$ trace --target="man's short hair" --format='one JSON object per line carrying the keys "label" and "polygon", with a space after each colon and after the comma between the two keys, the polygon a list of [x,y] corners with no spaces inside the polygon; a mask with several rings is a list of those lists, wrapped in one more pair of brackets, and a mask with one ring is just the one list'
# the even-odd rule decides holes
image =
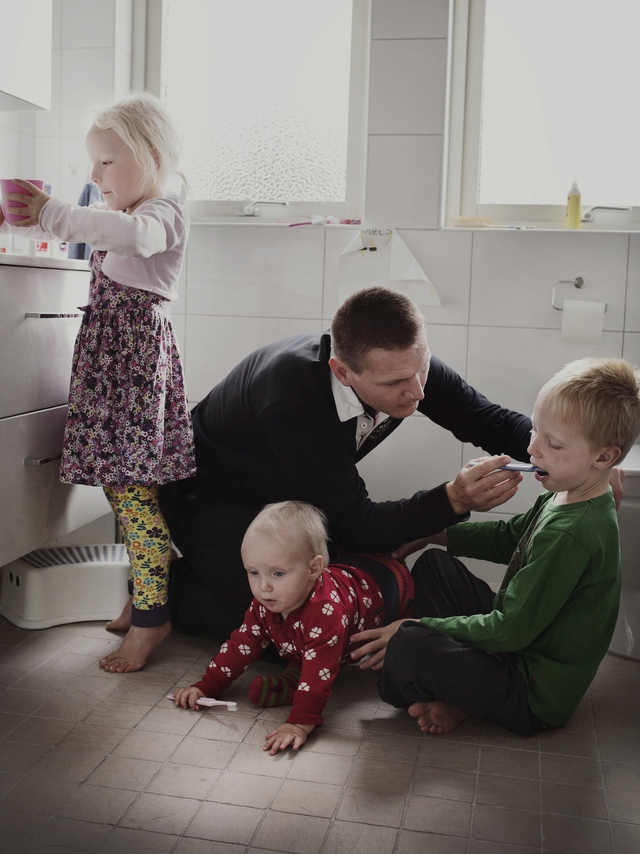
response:
{"label": "man's short hair", "polygon": [[321,555],[327,565],[329,559],[328,544],[327,521],[325,514],[317,508],[307,503],[300,501],[285,501],[266,505],[253,520],[250,527],[259,529],[272,536],[285,546],[291,546],[291,541],[287,538],[285,529],[290,525],[295,528],[300,549],[312,559],[316,555]]}
{"label": "man's short hair", "polygon": [[554,414],[566,420],[579,422],[586,439],[596,448],[619,447],[622,453],[616,464],[624,459],[640,432],[640,371],[622,359],[612,358],[583,358],[567,364],[544,385],[537,397],[543,398]]}
{"label": "man's short hair", "polygon": [[374,349],[393,350],[411,348],[425,332],[425,319],[411,299],[402,293],[381,287],[374,287],[359,291],[348,298],[336,311],[331,327],[332,353],[339,358],[353,371],[358,374],[363,372],[367,354]]}

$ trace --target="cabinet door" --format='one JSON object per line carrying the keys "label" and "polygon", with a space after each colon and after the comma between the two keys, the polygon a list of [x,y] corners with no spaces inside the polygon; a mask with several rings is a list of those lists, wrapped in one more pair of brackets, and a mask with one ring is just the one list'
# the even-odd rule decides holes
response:
{"label": "cabinet door", "polygon": [[[73,271],[44,268],[16,267],[2,265],[0,269],[0,331],[1,355],[0,378],[0,418],[61,405],[67,403],[73,347],[82,314],[77,307],[87,303],[89,274],[83,271]],[[27,318],[26,314],[45,315]],[[71,317],[62,317],[58,315],[75,315]]]}
{"label": "cabinet door", "polygon": [[[66,406],[0,420],[0,566],[46,544],[50,540],[79,527],[109,512],[109,506],[101,488],[61,484],[58,477],[59,462],[66,418]],[[26,459],[34,462],[25,464]]]}

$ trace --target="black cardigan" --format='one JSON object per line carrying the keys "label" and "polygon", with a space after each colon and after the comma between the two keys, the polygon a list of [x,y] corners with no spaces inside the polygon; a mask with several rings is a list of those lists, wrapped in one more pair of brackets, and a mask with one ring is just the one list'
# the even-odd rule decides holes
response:
{"label": "black cardigan", "polygon": [[[438,531],[465,518],[453,514],[443,484],[399,501],[372,502],[355,464],[366,452],[366,442],[356,455],[355,419],[339,422],[330,382],[330,334],[316,335],[300,335],[260,348],[241,361],[192,411],[198,472],[194,489],[206,492],[221,503],[249,505],[257,510],[266,503],[295,499],[309,502],[326,512],[333,545],[355,551],[384,552]],[[528,460],[529,418],[493,404],[463,381],[461,377],[439,360],[432,357],[423,399],[417,409],[461,440],[482,447],[490,454],[505,452],[519,460]],[[394,419],[393,430],[402,423],[402,419]]]}

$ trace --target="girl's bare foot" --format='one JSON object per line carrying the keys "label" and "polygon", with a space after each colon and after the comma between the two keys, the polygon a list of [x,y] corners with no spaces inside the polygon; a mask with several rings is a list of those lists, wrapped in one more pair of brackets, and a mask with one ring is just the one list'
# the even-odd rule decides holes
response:
{"label": "girl's bare foot", "polygon": [[408,712],[411,716],[417,717],[421,731],[433,734],[442,734],[452,731],[457,725],[472,716],[456,708],[448,705],[442,701],[435,701],[431,702],[416,702],[409,707]]}
{"label": "girl's bare foot", "polygon": [[130,626],[119,649],[100,660],[99,665],[110,672],[132,672],[142,669],[158,646],[169,636],[172,626],[171,621],[156,627],[146,627]]}
{"label": "girl's bare foot", "polygon": [[115,619],[107,623],[105,629],[112,631],[128,631],[131,626],[131,611],[133,599],[133,595],[130,595],[127,600],[120,615]]}

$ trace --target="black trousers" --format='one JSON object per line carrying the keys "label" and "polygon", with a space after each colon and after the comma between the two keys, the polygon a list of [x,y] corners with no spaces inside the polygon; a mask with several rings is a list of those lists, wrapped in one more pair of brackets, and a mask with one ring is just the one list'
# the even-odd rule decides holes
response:
{"label": "black trousers", "polygon": [[[514,654],[489,652],[458,642],[448,635],[418,623],[406,622],[392,637],[387,648],[381,679],[378,685],[380,696],[386,702],[398,708],[407,708],[414,702],[442,701],[475,717],[524,735],[529,735],[548,726],[529,710],[525,677],[518,671]],[[471,573],[459,560],[439,549],[430,549],[419,558],[412,571],[416,590],[414,617],[443,617],[487,613],[492,610],[494,595],[490,587]]]}
{"label": "black trousers", "polygon": [[194,479],[163,485],[159,491],[160,508],[169,527],[173,541],[184,557],[172,561],[169,578],[169,612],[174,627],[189,634],[209,635],[225,641],[240,624],[252,598],[246,571],[242,563],[240,549],[245,532],[260,508],[229,504],[208,494],[197,491]]}

